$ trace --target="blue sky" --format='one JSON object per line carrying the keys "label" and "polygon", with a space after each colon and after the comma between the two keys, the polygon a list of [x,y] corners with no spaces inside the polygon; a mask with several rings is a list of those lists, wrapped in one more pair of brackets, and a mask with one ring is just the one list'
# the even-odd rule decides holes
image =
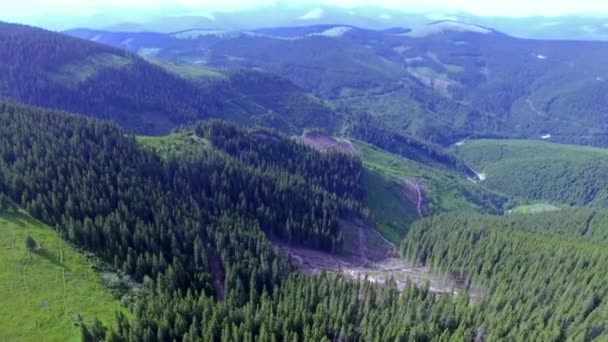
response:
{"label": "blue sky", "polygon": [[395,9],[414,11],[423,10],[459,10],[481,15],[523,16],[534,15],[542,15],[551,16],[578,13],[596,14],[601,13],[608,14],[608,0],[315,0],[311,1],[301,0],[190,0],[0,0],[0,11],[2,17],[15,18],[45,15],[80,15],[93,14],[100,11],[114,10],[119,11],[127,9],[150,10],[162,8],[182,8],[187,11],[229,11],[275,4],[279,1],[290,4],[294,3],[315,5],[320,4],[349,7],[374,5]]}

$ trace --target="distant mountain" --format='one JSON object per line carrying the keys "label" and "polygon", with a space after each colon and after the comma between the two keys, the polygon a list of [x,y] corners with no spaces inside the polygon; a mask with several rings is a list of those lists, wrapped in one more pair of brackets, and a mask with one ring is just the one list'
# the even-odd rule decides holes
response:
{"label": "distant mountain", "polygon": [[413,28],[440,20],[448,20],[471,23],[496,29],[513,36],[536,39],[593,40],[608,40],[608,16],[575,14],[571,15],[545,17],[541,16],[519,17],[493,16],[481,16],[461,11],[409,9],[400,10],[390,9],[374,6],[364,6],[348,8],[315,4],[294,3],[286,1],[279,1],[275,5],[258,7],[257,9],[243,9],[231,11],[213,10],[202,11],[174,5],[157,8],[119,11],[98,11],[90,15],[71,16],[67,15],[58,16],[48,15],[30,18],[27,23],[55,30],[63,30],[83,27],[120,32],[152,32],[169,33],[197,28],[232,31],[252,30],[262,27],[290,27],[324,25],[345,25],[380,30],[396,27]]}
{"label": "distant mountain", "polygon": [[602,145],[608,145],[608,129],[605,92],[608,86],[608,65],[602,62],[608,58],[608,43],[547,40],[529,40],[512,37],[490,27],[451,20],[441,20],[408,29],[371,30],[345,25],[316,25],[301,27],[284,27],[237,31],[193,29],[164,35],[160,34],[75,30],[67,33],[129,49],[140,54],[181,64],[201,65],[231,69],[261,70],[283,76],[319,97],[350,110],[369,113],[379,122],[400,134],[411,135],[447,146],[467,137],[485,137],[550,138],[562,142]]}
{"label": "distant mountain", "polygon": [[[295,133],[306,127],[324,127],[330,130],[336,126],[337,116],[328,106],[285,79],[252,71],[222,73],[211,69],[162,63],[153,63],[123,48],[116,48],[32,27],[4,23],[0,23],[0,98],[33,105],[92,115],[100,118],[111,119],[136,132],[151,134],[164,133],[178,126],[203,118],[218,117],[250,124],[262,124]],[[147,46],[170,47],[175,38],[152,34],[140,34],[136,40]],[[145,50],[156,51],[153,47],[142,48],[136,51],[145,56]],[[92,40],[98,40],[93,36],[88,36]]]}

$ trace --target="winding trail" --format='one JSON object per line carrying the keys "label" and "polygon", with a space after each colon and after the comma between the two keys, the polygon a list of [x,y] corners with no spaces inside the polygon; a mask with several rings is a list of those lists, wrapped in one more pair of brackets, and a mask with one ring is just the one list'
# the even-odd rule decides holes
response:
{"label": "winding trail", "polygon": [[423,205],[424,197],[423,192],[421,187],[425,181],[425,179],[419,178],[414,181],[412,180],[404,179],[403,181],[408,188],[408,192],[411,192],[412,188],[415,192],[415,200],[412,196],[408,196],[410,201],[415,202],[416,207],[416,211],[420,219],[424,217],[423,210]]}
{"label": "winding trail", "polygon": [[420,186],[422,184],[423,180],[420,180],[420,179],[415,182],[415,188],[417,195],[417,212],[420,218],[424,217],[423,216],[422,211],[422,200],[423,202],[422,192]]}
{"label": "winding trail", "polygon": [[367,256],[367,241],[365,236],[365,232],[362,230],[364,229],[362,225],[358,225],[357,229],[358,231],[358,249],[359,257],[360,257],[362,261],[361,266],[362,267],[368,264],[369,260]]}

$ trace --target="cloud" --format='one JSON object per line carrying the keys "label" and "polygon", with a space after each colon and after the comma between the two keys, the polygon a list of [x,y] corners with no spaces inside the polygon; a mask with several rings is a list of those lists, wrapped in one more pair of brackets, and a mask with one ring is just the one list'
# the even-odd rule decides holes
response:
{"label": "cloud", "polygon": [[79,15],[99,11],[123,11],[127,9],[135,9],[148,12],[165,9],[199,10],[210,11],[235,11],[277,4],[290,5],[308,5],[316,7],[320,5],[328,5],[352,8],[363,6],[376,6],[407,11],[462,11],[480,15],[524,16],[531,15],[542,15],[551,16],[576,13],[608,13],[608,1],[599,0],[453,0],[300,0],[157,0],[0,0],[0,17],[13,17],[49,14]]}
{"label": "cloud", "polygon": [[315,8],[306,13],[298,18],[298,19],[303,20],[310,20],[319,19],[323,17],[324,15],[324,10],[320,8]]}

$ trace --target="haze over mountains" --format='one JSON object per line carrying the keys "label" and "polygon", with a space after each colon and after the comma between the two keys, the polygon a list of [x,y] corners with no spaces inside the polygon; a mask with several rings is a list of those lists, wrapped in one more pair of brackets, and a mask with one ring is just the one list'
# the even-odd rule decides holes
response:
{"label": "haze over mountains", "polygon": [[[61,340],[106,341],[604,341],[608,336],[608,250],[607,177],[608,160],[608,45],[603,17],[495,18],[448,12],[401,13],[371,6],[351,9],[318,5],[281,5],[245,11],[172,13],[176,6],[140,13],[100,12],[77,23],[88,27],[55,32],[32,26],[0,22],[0,235],[0,288],[0,341]],[[57,27],[53,18],[47,17],[45,27]],[[70,27],[74,18],[59,17]]]}
{"label": "haze over mountains", "polygon": [[525,38],[548,39],[608,40],[608,20],[599,13],[590,13],[547,16],[535,15],[514,16],[502,15],[477,15],[461,10],[443,9],[439,7],[427,8],[422,4],[412,8],[400,10],[373,5],[342,7],[302,2],[288,2],[280,1],[272,5],[261,5],[254,8],[213,9],[207,8],[198,10],[177,5],[155,6],[120,11],[105,8],[77,11],[70,15],[69,9],[65,15],[44,15],[14,18],[10,17],[0,18],[8,21],[15,20],[54,30],[64,30],[78,28],[91,28],[110,31],[127,32],[155,32],[168,33],[191,29],[250,30],[266,27],[284,27],[322,25],[350,25],[370,29],[383,29],[395,27],[411,28],[441,20],[450,20],[487,26],[514,36]]}
{"label": "haze over mountains", "polygon": [[608,44],[603,42],[532,40],[511,37],[492,28],[453,21],[439,21],[409,29],[373,30],[341,25],[322,25],[260,29],[240,31],[192,29],[168,34],[116,32],[80,29],[67,31],[71,35],[116,46],[144,56],[177,64],[230,69],[258,70],[286,77],[297,85],[332,104],[369,113],[380,122],[401,134],[411,135],[447,146],[467,137],[484,136],[528,138],[549,138],[562,142],[604,145],[608,143],[604,92],[607,86],[608,67],[599,61],[608,58]]}

